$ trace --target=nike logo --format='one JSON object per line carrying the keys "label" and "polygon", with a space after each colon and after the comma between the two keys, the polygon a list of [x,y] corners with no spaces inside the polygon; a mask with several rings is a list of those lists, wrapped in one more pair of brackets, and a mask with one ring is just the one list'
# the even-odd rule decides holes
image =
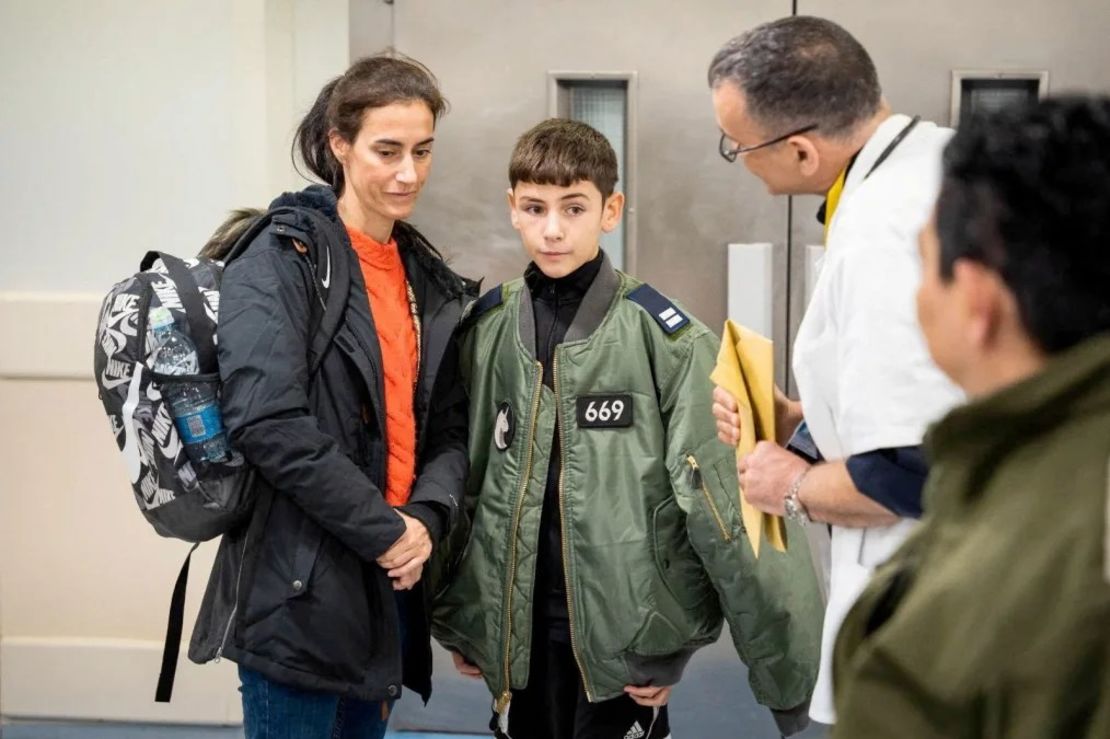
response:
{"label": "nike logo", "polygon": [[115,379],[110,379],[106,373],[102,373],[101,380],[102,389],[109,390],[127,383],[131,381],[131,376],[126,376]]}
{"label": "nike logo", "polygon": [[325,268],[325,274],[321,280],[322,286],[326,289],[330,288],[331,272],[330,248],[325,248],[326,259]]}
{"label": "nike logo", "polygon": [[133,427],[133,417],[140,399],[140,394],[142,370],[133,373],[127,396],[121,412],[125,432],[122,452],[132,485],[137,483],[143,468],[137,437]]}

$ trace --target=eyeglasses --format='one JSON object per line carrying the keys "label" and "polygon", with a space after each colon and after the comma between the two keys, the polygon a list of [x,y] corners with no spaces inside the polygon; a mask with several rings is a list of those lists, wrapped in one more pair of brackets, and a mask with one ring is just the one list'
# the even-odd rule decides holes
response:
{"label": "eyeglasses", "polygon": [[719,144],[719,153],[728,163],[733,163],[741,155],[776,144],[798,135],[809,132],[818,128],[818,124],[815,123],[762,143],[746,147],[742,146],[730,147],[731,140],[722,132]]}

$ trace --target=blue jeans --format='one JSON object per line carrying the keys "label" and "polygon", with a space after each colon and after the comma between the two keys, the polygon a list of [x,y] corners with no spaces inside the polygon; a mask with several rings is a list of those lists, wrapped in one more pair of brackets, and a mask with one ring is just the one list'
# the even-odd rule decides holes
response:
{"label": "blue jeans", "polygon": [[382,739],[386,731],[389,711],[394,701],[386,701],[383,718],[383,702],[369,702],[327,693],[303,690],[276,683],[256,672],[239,666],[244,718],[244,731],[246,739]]}

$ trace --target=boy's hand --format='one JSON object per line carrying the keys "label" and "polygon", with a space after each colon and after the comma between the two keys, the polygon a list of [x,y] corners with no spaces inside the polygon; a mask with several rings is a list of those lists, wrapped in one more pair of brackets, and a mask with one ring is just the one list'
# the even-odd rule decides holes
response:
{"label": "boy's hand", "polygon": [[713,401],[712,411],[716,421],[719,440],[723,443],[734,447],[738,444],[740,437],[740,423],[736,399],[726,390],[720,386],[716,386],[713,391]]}
{"label": "boy's hand", "polygon": [[[712,411],[715,418],[720,442],[736,447],[740,439],[740,420],[737,401],[727,390],[720,386],[715,386],[713,393],[713,401]],[[774,390],[774,406],[777,443],[784,446],[789,440],[795,429],[802,420],[803,414],[801,404],[788,398],[776,384]]]}
{"label": "boy's hand", "polygon": [[624,689],[625,693],[629,695],[633,701],[642,706],[653,707],[665,706],[668,702],[672,686],[648,686],[640,687],[628,685]]}
{"label": "boy's hand", "polygon": [[480,679],[482,675],[480,669],[475,665],[467,661],[462,655],[452,650],[451,654],[455,667],[460,674],[471,679]]}
{"label": "boy's hand", "polygon": [[377,563],[386,570],[389,577],[395,580],[393,586],[395,590],[410,590],[420,579],[423,566],[432,553],[432,543],[426,527],[418,520],[398,511],[406,527],[405,531],[387,552],[377,559]]}

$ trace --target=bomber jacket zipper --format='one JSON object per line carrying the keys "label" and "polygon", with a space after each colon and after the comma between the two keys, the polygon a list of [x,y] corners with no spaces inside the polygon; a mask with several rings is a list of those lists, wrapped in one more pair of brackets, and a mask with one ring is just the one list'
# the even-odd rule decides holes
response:
{"label": "bomber jacket zipper", "polygon": [[568,611],[568,621],[572,651],[582,679],[583,688],[588,700],[593,702],[593,694],[580,652],[576,636],[574,600],[571,584],[569,556],[569,542],[567,534],[564,488],[565,460],[568,448],[566,442],[564,416],[562,412],[559,376],[559,352],[556,348],[553,361],[553,380],[556,403],[556,418],[562,450],[559,461],[558,496],[562,542],[563,565]]}
{"label": "bomber jacket zipper", "polygon": [[706,486],[699,466],[696,459],[693,454],[687,454],[686,458],[686,462],[690,470],[691,483],[695,487],[699,488],[703,494],[710,510],[716,522],[723,540],[730,543],[732,536],[725,524],[722,516]]}
{"label": "bomber jacket zipper", "polygon": [[517,560],[517,548],[516,543],[524,499],[530,481],[533,458],[533,444],[538,417],[538,409],[541,395],[543,366],[535,361],[533,381],[534,386],[531,413],[530,431],[526,440],[526,458],[513,516],[512,527],[510,533],[510,548],[509,569],[505,587],[504,619],[505,623],[504,636],[503,690],[496,702],[495,707],[497,714],[503,714],[511,699],[511,652],[512,626],[512,591],[516,576]]}

